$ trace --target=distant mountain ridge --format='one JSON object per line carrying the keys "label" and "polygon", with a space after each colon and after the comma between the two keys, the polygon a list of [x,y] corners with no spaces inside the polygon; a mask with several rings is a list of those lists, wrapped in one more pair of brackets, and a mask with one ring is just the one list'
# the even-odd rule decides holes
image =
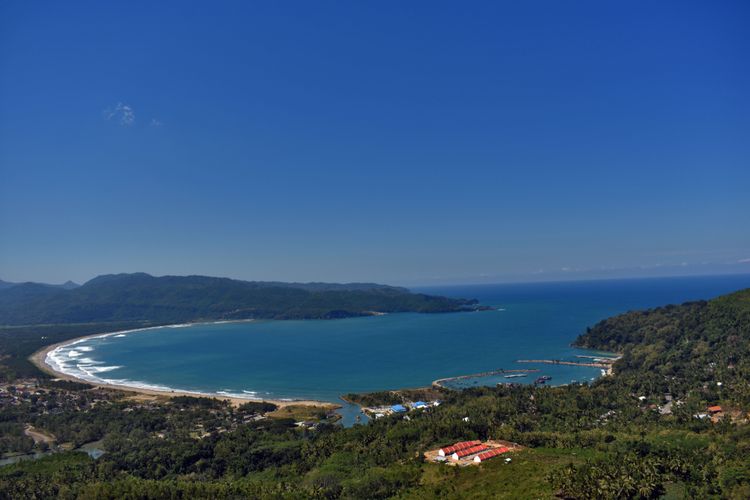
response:
{"label": "distant mountain ridge", "polygon": [[62,284],[53,284],[30,282],[24,282],[20,283],[14,282],[9,282],[0,280],[0,290],[6,289],[12,287],[19,285],[28,283],[50,287],[68,289],[73,289],[79,287],[80,285],[74,282],[69,280]]}
{"label": "distant mountain ridge", "polygon": [[144,273],[101,275],[75,288],[29,283],[14,284],[0,289],[0,324],[8,325],[126,321],[183,322],[206,320],[251,319],[328,319],[370,315],[376,312],[418,312],[431,313],[463,311],[481,309],[474,300],[457,299],[413,293],[404,288],[370,283],[303,283],[257,282],[202,276],[165,276],[157,277]]}

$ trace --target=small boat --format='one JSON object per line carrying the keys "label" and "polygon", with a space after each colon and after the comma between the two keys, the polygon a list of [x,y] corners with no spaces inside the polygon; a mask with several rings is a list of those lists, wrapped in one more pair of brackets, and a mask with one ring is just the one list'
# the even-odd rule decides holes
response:
{"label": "small boat", "polygon": [[503,377],[509,379],[512,378],[516,378],[525,377],[528,375],[525,373],[520,373],[522,374],[516,374],[506,375]]}

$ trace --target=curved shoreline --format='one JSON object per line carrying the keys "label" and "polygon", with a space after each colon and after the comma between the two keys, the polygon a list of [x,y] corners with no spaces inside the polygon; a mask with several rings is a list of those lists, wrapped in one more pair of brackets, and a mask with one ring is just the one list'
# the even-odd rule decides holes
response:
{"label": "curved shoreline", "polygon": [[[130,333],[162,328],[177,327],[216,323],[214,322],[197,322],[149,327],[143,328],[92,334],[70,339],[43,347],[28,357],[29,361],[42,371],[56,378],[86,384],[96,388],[110,389],[147,396],[172,397],[184,396],[195,397],[206,397],[226,401],[235,406],[250,402],[265,402],[274,404],[281,408],[289,406],[311,406],[324,407],[330,409],[338,409],[341,405],[324,401],[310,400],[251,398],[245,398],[215,393],[174,389],[165,390],[107,383],[95,382],[81,378],[56,370],[46,361],[49,354],[56,349],[89,339],[126,333]],[[244,322],[249,320],[240,320],[239,322]]]}

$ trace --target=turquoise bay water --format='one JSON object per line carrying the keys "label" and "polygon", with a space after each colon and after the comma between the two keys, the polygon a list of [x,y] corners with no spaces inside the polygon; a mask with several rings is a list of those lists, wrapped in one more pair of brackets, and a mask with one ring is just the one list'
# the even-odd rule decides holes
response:
{"label": "turquoise bay water", "polygon": [[[481,312],[441,314],[400,314],[337,320],[283,321],[262,321],[169,327],[89,339],[59,349],[47,360],[63,371],[84,378],[115,383],[255,397],[318,399],[338,402],[343,393],[427,386],[435,379],[499,369],[540,368],[540,374],[551,375],[553,384],[592,380],[601,373],[595,368],[516,364],[516,358],[573,359],[584,352],[568,346],[580,332],[601,319],[628,310],[711,297],[750,286],[750,275],[737,276],[446,287],[419,290],[423,292],[478,299],[496,310]],[[534,381],[535,373],[523,378],[504,380],[521,383]],[[503,378],[484,381],[492,384]]]}

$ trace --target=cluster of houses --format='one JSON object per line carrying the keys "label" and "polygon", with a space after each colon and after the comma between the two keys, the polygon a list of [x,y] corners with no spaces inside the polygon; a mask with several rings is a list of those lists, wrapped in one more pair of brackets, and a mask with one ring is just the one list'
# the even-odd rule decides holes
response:
{"label": "cluster of houses", "polygon": [[[61,414],[67,411],[87,412],[98,406],[108,405],[121,397],[120,393],[103,390],[72,391],[41,386],[34,381],[21,381],[10,384],[0,384],[0,407],[28,405],[31,412],[38,415],[52,415]],[[211,435],[211,431],[221,433],[236,429],[239,425],[248,424],[264,419],[265,415],[259,412],[247,411],[240,411],[228,412],[223,409],[212,408],[207,410],[207,414],[221,422],[217,427],[211,420],[205,424],[198,422],[189,434],[195,438],[203,438]],[[124,413],[130,413],[137,410],[158,411],[164,408],[164,402],[155,398],[151,400],[128,400],[128,405],[120,409]],[[157,437],[166,438],[165,433],[156,433]],[[180,407],[177,411],[181,412],[188,411],[185,407]]]}
{"label": "cluster of houses", "polygon": [[35,382],[20,382],[0,385],[0,406],[19,406],[23,404],[31,404],[39,414],[59,414],[67,410],[83,411],[104,401],[81,393],[64,391],[52,391],[48,389],[39,387]]}
{"label": "cluster of houses", "polygon": [[[654,403],[649,404],[646,396],[636,396],[643,410],[650,410],[657,411],[662,416],[667,416],[672,415],[674,409],[686,403],[680,400],[675,400],[671,394],[664,394],[663,399],[663,404],[658,405]],[[710,405],[705,410],[695,414],[694,417],[701,420],[708,419],[715,424],[727,415],[727,411],[719,405]],[[721,386],[721,381],[716,384]]]}
{"label": "cluster of houses", "polygon": [[418,402],[408,403],[406,405],[398,404],[391,406],[391,411],[394,413],[400,413],[405,412],[411,409],[414,410],[420,410],[429,408],[431,406],[439,406],[441,401],[433,401],[429,403],[422,401],[416,401]]}
{"label": "cluster of houses", "polygon": [[367,408],[362,408],[372,414],[373,414],[375,418],[380,418],[387,415],[398,414],[404,414],[410,411],[419,410],[426,410],[430,408],[439,406],[441,402],[437,400],[429,402],[419,401],[401,404],[395,404],[389,407]]}
{"label": "cluster of houses", "polygon": [[720,405],[708,406],[706,410],[707,411],[696,414],[694,418],[703,419],[709,418],[713,423],[716,423],[724,417],[724,410]]}

